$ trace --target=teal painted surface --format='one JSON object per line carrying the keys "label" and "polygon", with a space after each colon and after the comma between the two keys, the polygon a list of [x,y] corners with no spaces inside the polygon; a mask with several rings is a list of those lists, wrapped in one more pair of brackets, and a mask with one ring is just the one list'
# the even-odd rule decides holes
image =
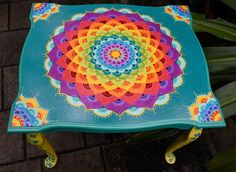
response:
{"label": "teal painted surface", "polygon": [[[151,130],[162,128],[179,128],[186,129],[194,126],[203,128],[220,127],[226,126],[224,120],[217,122],[200,122],[192,120],[189,112],[188,107],[194,103],[198,95],[203,94],[208,94],[208,92],[212,92],[210,86],[207,66],[202,49],[193,31],[191,26],[184,22],[179,21],[175,21],[173,17],[165,12],[164,7],[146,7],[126,5],[103,5],[60,6],[60,12],[51,15],[47,20],[42,20],[34,23],[31,15],[31,24],[31,28],[24,46],[22,53],[20,67],[20,85],[18,97],[22,94],[26,97],[35,97],[39,102],[41,107],[49,110],[47,118],[49,123],[36,127],[12,127],[11,125],[13,114],[13,108],[11,111],[8,130],[10,132],[42,132],[58,130],[68,130],[88,132],[125,132]],[[46,54],[46,46],[54,32],[56,28],[62,25],[64,21],[68,21],[76,14],[94,10],[99,7],[112,8],[116,9],[127,8],[140,14],[152,16],[154,20],[170,30],[173,37],[181,44],[183,56],[187,64],[184,70],[183,78],[184,82],[183,85],[177,88],[175,93],[170,94],[170,101],[165,105],[156,107],[153,111],[148,110],[141,116],[136,117],[125,115],[120,116],[114,115],[105,118],[101,118],[86,110],[84,106],[78,107],[74,107],[67,103],[64,95],[58,93],[58,90],[52,87],[47,76],[46,71],[43,66]],[[15,100],[13,107],[16,102]]]}

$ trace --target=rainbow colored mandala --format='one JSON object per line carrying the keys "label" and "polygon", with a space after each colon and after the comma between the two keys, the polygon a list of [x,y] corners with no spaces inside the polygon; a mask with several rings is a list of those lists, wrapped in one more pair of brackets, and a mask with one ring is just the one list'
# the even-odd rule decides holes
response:
{"label": "rainbow colored mandala", "polygon": [[16,103],[14,107],[13,112],[12,126],[17,127],[17,126],[32,127],[39,126],[48,123],[47,119],[48,110],[47,110],[40,108],[38,103],[36,99],[34,98],[26,98],[22,95],[21,95]]}
{"label": "rainbow colored mandala", "polygon": [[45,67],[51,80],[52,85],[60,90],[59,92],[65,94],[69,103],[75,106],[84,106],[88,109],[92,110],[96,115],[103,117],[111,115],[113,112],[120,115],[124,113],[135,116],[143,113],[147,109],[152,109],[157,105],[164,105],[169,99],[169,93],[174,92],[176,87],[180,86],[183,82],[182,76],[185,65],[185,61],[181,56],[181,45],[173,38],[168,29],[153,21],[151,17],[133,12],[127,9],[121,9],[119,10],[100,8],[85,14],[76,14],[72,19],[56,29],[51,41],[47,44],[47,58],[45,62]]}
{"label": "rainbow colored mandala", "polygon": [[191,114],[193,120],[196,120],[202,122],[220,121],[222,121],[222,117],[220,112],[220,108],[218,103],[217,101],[211,93],[208,93],[208,95],[201,95],[197,96],[196,102],[189,107],[189,110]]}
{"label": "rainbow colored mandala", "polygon": [[37,22],[39,20],[46,20],[51,14],[59,12],[59,6],[58,4],[48,3],[36,3],[34,4],[33,13],[33,18],[34,22]]}
{"label": "rainbow colored mandala", "polygon": [[183,21],[189,24],[190,22],[190,16],[191,16],[187,6],[181,5],[170,5],[172,6],[167,6],[165,7],[165,11],[169,14],[173,16],[175,20],[179,21]]}

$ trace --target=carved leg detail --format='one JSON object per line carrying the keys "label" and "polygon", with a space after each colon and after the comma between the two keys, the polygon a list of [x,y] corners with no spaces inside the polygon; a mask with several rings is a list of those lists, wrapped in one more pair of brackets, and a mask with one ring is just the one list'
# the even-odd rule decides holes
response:
{"label": "carved leg detail", "polygon": [[174,164],[176,160],[176,158],[174,154],[174,150],[175,151],[192,142],[198,138],[200,137],[198,136],[200,136],[202,132],[202,128],[199,128],[193,127],[190,132],[188,132],[184,133],[177,138],[167,149],[165,154],[165,158],[166,162],[170,164]]}
{"label": "carved leg detail", "polygon": [[27,134],[27,139],[30,144],[35,146],[39,149],[45,152],[48,156],[45,160],[44,163],[47,168],[51,168],[55,166],[57,162],[57,156],[53,148],[44,135],[40,133],[31,133]]}

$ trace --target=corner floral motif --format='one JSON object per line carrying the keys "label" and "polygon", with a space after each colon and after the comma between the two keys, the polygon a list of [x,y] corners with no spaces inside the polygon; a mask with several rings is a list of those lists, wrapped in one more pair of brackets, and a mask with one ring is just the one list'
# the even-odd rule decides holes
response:
{"label": "corner floral motif", "polygon": [[33,127],[42,125],[48,123],[47,118],[48,110],[40,108],[38,101],[34,98],[26,98],[22,95],[21,95],[18,100],[15,104],[14,106],[13,113],[12,126],[15,127],[23,126],[24,127]]}
{"label": "corner floral motif", "polygon": [[39,20],[46,20],[51,14],[59,12],[59,6],[58,4],[48,3],[35,3],[33,9],[33,16],[34,22],[37,22]]}
{"label": "corner floral motif", "polygon": [[183,21],[187,23],[188,24],[190,24],[190,13],[187,6],[181,5],[172,5],[170,6],[166,6],[165,9],[166,13],[167,13],[173,16],[175,20],[179,21]]}
{"label": "corner floral motif", "polygon": [[197,96],[196,102],[189,107],[189,109],[192,119],[201,122],[207,122],[222,121],[222,114],[220,113],[220,109],[219,105],[217,101],[212,94],[212,93],[209,92],[207,95],[201,95]]}

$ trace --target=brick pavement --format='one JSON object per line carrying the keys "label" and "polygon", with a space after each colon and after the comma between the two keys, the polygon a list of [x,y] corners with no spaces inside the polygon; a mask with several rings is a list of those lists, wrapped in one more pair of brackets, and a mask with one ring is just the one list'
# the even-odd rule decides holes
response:
{"label": "brick pavement", "polygon": [[[28,0],[0,0],[0,115],[0,172],[16,172],[14,171],[24,172],[65,171],[72,172],[76,171],[85,172],[145,172],[159,171],[172,172],[201,172],[206,171],[204,163],[212,158],[217,152],[236,145],[236,128],[233,120],[228,121],[228,127],[223,129],[212,129],[205,131],[199,140],[176,153],[178,159],[176,164],[171,166],[165,163],[163,157],[164,152],[168,144],[170,144],[174,137],[158,141],[153,141],[145,143],[131,144],[126,144],[124,141],[132,134],[100,134],[64,132],[62,133],[51,133],[47,135],[53,145],[58,153],[59,157],[58,165],[52,170],[45,169],[43,165],[44,154],[34,148],[25,141],[25,135],[21,134],[6,134],[10,107],[16,96],[18,87],[18,68],[20,56],[23,44],[29,29],[29,22],[28,20],[30,7],[32,2],[39,2],[39,0],[35,1]],[[119,3],[153,5],[162,5],[164,2],[151,0],[147,2],[143,0],[138,1],[130,0],[95,0],[80,1],[76,0],[66,0],[62,1],[58,0],[43,0],[46,2],[60,2],[64,4],[104,3]],[[173,3],[173,0],[168,0],[164,4]]]}

